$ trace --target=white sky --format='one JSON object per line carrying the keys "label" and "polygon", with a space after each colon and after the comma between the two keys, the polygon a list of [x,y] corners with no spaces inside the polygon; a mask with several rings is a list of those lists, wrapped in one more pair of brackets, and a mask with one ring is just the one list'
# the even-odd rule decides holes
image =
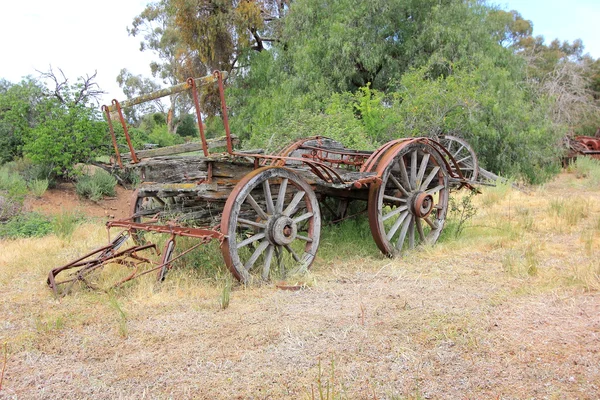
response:
{"label": "white sky", "polygon": [[[100,1],[36,0],[19,0],[3,3],[0,13],[0,77],[16,83],[23,77],[29,75],[38,76],[37,70],[46,71],[51,64],[53,68],[61,68],[72,82],[79,76],[98,71],[97,82],[106,93],[103,103],[109,103],[112,98],[122,100],[124,96],[115,80],[121,68],[128,68],[132,73],[150,76],[149,64],[152,59],[151,53],[139,51],[139,39],[128,36],[126,28],[145,6],[147,0],[104,0]],[[562,40],[582,39],[587,51],[595,58],[600,58],[600,0],[510,0],[496,1],[501,7],[507,9],[517,9],[524,17],[534,21],[534,35],[543,35],[548,42],[557,37]]]}
{"label": "white sky", "polygon": [[4,3],[0,12],[0,77],[15,83],[20,81],[22,77],[29,75],[38,77],[36,70],[47,71],[50,65],[57,71],[60,67],[73,84],[79,76],[91,75],[97,69],[97,82],[102,90],[108,93],[103,98],[105,104],[114,98],[121,100],[125,97],[116,82],[116,78],[122,68],[126,68],[135,74],[150,76],[149,64],[152,59],[151,53],[139,51],[139,38],[128,36],[126,27],[131,25],[132,19],[142,11],[147,1],[143,0],[104,0],[100,1],[38,0],[18,0]]}
{"label": "white sky", "polygon": [[588,53],[596,59],[600,57],[600,0],[495,0],[501,7],[507,10],[518,10],[523,18],[532,21],[534,26],[533,36],[543,35],[547,43],[557,38],[562,41],[567,40],[571,42],[576,39],[582,39],[585,48],[583,53]]}

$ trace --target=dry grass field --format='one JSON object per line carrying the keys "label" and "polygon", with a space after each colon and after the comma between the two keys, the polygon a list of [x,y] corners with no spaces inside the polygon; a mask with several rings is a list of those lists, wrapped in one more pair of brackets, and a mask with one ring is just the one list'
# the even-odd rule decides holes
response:
{"label": "dry grass field", "polygon": [[[327,232],[311,274],[302,278],[304,290],[282,291],[273,284],[250,287],[232,286],[228,308],[220,307],[229,280],[226,270],[216,269],[208,274],[190,265],[173,270],[161,285],[148,276],[109,293],[80,289],[56,300],[45,283],[48,271],[107,241],[102,223],[81,224],[70,240],[54,237],[0,241],[0,365],[3,369],[0,398],[5,399],[430,399],[599,399],[600,391],[600,186],[565,172],[549,184],[522,192],[506,186],[485,189],[474,200],[478,212],[458,239],[449,234],[433,247],[420,248],[402,259],[386,259],[379,254],[368,231],[344,237],[343,231]],[[215,264],[221,255],[213,253],[207,263]]]}

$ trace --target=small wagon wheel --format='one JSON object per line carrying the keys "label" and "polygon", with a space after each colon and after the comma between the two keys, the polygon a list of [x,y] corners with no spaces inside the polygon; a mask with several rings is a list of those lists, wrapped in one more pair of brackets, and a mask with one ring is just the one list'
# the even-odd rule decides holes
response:
{"label": "small wagon wheel", "polygon": [[235,186],[224,207],[220,231],[227,236],[222,245],[222,252],[226,264],[234,276],[243,283],[250,283],[257,275],[266,281],[270,275],[277,274],[283,276],[304,271],[310,267],[315,257],[319,244],[321,221],[318,201],[311,187],[300,177],[289,169],[274,167],[262,167],[248,174]]}
{"label": "small wagon wheel", "polygon": [[370,186],[368,207],[370,228],[376,244],[383,253],[389,256],[397,255],[408,249],[412,249],[422,243],[434,243],[441,234],[447,213],[449,189],[447,172],[441,157],[429,144],[413,142],[411,143],[401,143],[384,154],[377,168],[377,173],[382,179],[382,184]]}
{"label": "small wagon wheel", "polygon": [[[174,203],[173,198],[163,198],[156,196],[145,196],[141,195],[140,190],[136,190],[133,195],[132,208],[132,221],[138,223],[143,223],[163,217],[171,210]],[[135,229],[131,229],[132,237],[137,244],[140,244],[144,242],[143,232],[139,232]]]}
{"label": "small wagon wheel", "polygon": [[[134,200],[132,206],[132,218],[133,222],[142,223],[150,221],[159,218],[170,211],[174,202],[173,197],[161,198],[157,196],[141,196],[139,190],[134,191]],[[174,244],[174,239],[172,238],[167,241],[161,261],[163,267],[158,270],[157,277],[157,281],[164,281],[167,272],[169,268],[169,262],[173,256]],[[130,230],[132,238],[136,244],[141,245],[146,241],[144,237],[144,232],[133,228]]]}
{"label": "small wagon wheel", "polygon": [[[468,143],[463,139],[449,135],[441,135],[439,141],[448,151],[453,157],[455,159],[462,174],[466,179],[474,182],[477,181],[479,173],[479,166],[477,157],[474,151]],[[456,173],[456,168],[453,162],[448,159],[448,161],[454,173]]]}

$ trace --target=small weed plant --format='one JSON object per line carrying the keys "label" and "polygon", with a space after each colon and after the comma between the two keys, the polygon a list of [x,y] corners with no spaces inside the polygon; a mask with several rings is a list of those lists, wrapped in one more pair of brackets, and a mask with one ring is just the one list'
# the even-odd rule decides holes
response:
{"label": "small weed plant", "polygon": [[467,222],[473,218],[477,213],[477,209],[473,202],[473,198],[477,192],[471,191],[459,199],[452,197],[450,199],[450,211],[449,220],[453,221],[450,225],[453,229],[454,237],[457,238],[461,235],[466,226]]}
{"label": "small weed plant", "polygon": [[5,164],[5,167],[11,172],[20,175],[25,181],[29,183],[34,180],[47,180],[50,188],[53,188],[56,184],[56,175],[53,164],[42,164],[34,163],[30,160],[26,158],[20,158]]}
{"label": "small weed plant", "polygon": [[219,298],[219,303],[220,309],[224,310],[228,308],[229,307],[231,291],[231,280],[228,276],[228,278],[226,278]]}
{"label": "small weed plant", "polygon": [[109,292],[109,306],[115,311],[117,315],[118,331],[120,336],[124,338],[128,337],[128,329],[127,324],[128,318],[126,313],[123,309],[118,301],[114,292]]}
{"label": "small weed plant", "polygon": [[322,368],[321,361],[318,362],[318,372],[316,386],[316,393],[314,385],[311,388],[311,400],[336,400],[346,398],[341,392],[336,391],[336,386],[335,363],[333,358],[330,363],[330,369],[329,374],[325,373]]}
{"label": "small weed plant", "polygon": [[48,179],[35,179],[28,182],[27,185],[32,194],[37,198],[41,198],[49,187],[49,183]]}
{"label": "small weed plant", "polygon": [[112,197],[116,195],[115,187],[117,183],[116,179],[106,171],[102,170],[96,170],[93,175],[84,175],[79,178],[76,183],[75,186],[77,194],[82,197],[88,198],[94,201],[100,201],[104,196]]}

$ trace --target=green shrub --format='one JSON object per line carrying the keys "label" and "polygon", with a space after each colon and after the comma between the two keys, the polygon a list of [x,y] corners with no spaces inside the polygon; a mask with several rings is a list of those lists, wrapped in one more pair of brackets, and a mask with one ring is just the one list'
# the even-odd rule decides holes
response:
{"label": "green shrub", "polygon": [[16,201],[22,203],[28,191],[26,182],[18,173],[11,172],[8,168],[4,167],[0,169],[0,192],[4,192],[4,197],[6,197],[13,201]]}
{"label": "green shrub", "polygon": [[47,101],[44,107],[44,115],[51,116],[29,131],[24,138],[23,153],[35,163],[53,165],[53,171],[59,175],[69,175],[77,163],[87,162],[99,154],[104,154],[109,151],[110,143],[106,134],[106,125],[95,107],[78,104],[69,104],[65,107],[62,103],[55,101]]}
{"label": "green shrub", "polygon": [[18,158],[4,165],[11,172],[20,175],[25,181],[29,182],[33,180],[41,180],[45,179],[48,180],[48,187],[54,187],[56,183],[56,175],[53,171],[54,166],[51,164],[37,164],[26,158]]}
{"label": "green shrub", "polygon": [[94,201],[99,201],[105,196],[112,197],[116,195],[115,187],[117,183],[116,179],[106,171],[102,170],[98,170],[92,175],[84,175],[79,178],[76,183],[75,186],[76,191],[79,196],[88,198]]}
{"label": "green shrub", "polygon": [[198,126],[196,120],[194,116],[190,114],[187,114],[180,118],[180,123],[176,131],[177,135],[181,136],[182,138],[191,137],[195,138],[199,137]]}
{"label": "green shrub", "polygon": [[44,236],[52,232],[52,221],[47,217],[37,213],[32,212],[16,215],[5,223],[0,225],[0,238],[10,238],[39,237]]}
{"label": "green shrub", "polygon": [[9,220],[17,215],[21,212],[22,206],[22,202],[16,201],[10,198],[4,193],[0,190],[0,223],[5,222]]}
{"label": "green shrub", "polygon": [[148,136],[148,139],[150,143],[158,144],[159,147],[165,147],[184,143],[185,141],[181,136],[170,134],[167,129],[167,125],[157,125]]}

